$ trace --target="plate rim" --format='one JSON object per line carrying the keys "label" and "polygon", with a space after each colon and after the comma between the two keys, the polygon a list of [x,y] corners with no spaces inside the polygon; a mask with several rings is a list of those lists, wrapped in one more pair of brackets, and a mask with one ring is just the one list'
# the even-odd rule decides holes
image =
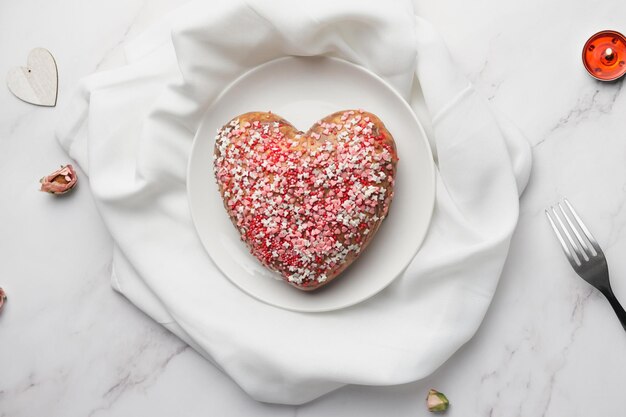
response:
{"label": "plate rim", "polygon": [[[222,276],[233,285],[248,296],[269,306],[289,311],[304,313],[323,313],[340,310],[360,304],[380,293],[401,277],[419,252],[430,229],[436,201],[437,187],[437,180],[436,166],[430,142],[423,126],[413,109],[397,90],[381,77],[372,71],[358,64],[337,57],[318,55],[312,56],[285,56],[269,60],[245,71],[228,83],[203,112],[189,149],[186,172],[186,197],[195,232],[205,252]],[[337,62],[341,65],[346,65],[375,79],[386,87],[402,104],[409,112],[416,123],[421,134],[421,139],[425,144],[429,155],[428,162],[431,177],[430,181],[432,189],[425,230],[414,250],[412,255],[401,269],[399,273],[379,288],[364,296],[332,307],[324,308],[301,308],[278,305],[259,297],[231,278],[219,265],[210,254],[199,231],[197,216],[194,212],[192,201],[190,180],[191,176],[192,162],[199,139],[199,134],[203,129],[207,119],[207,115],[221,99],[230,90],[242,79],[254,72],[260,71],[265,67],[276,64],[282,61],[297,60],[301,59],[323,59]]]}

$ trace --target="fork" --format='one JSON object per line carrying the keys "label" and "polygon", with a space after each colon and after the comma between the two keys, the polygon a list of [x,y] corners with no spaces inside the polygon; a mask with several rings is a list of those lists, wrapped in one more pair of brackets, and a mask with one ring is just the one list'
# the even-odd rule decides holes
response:
{"label": "fork", "polygon": [[568,200],[564,199],[563,203],[567,207],[567,211],[561,202],[546,209],[545,212],[549,222],[557,237],[567,258],[575,271],[578,275],[602,293],[610,303],[625,330],[626,330],[626,312],[615,296],[610,285],[608,267],[604,253],[593,236],[578,215]]}

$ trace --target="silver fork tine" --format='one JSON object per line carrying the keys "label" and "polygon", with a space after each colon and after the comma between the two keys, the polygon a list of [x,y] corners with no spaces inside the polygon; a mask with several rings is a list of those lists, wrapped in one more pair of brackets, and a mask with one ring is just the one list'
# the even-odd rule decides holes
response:
{"label": "silver fork tine", "polygon": [[580,218],[577,213],[567,199],[563,199],[565,203],[572,214],[578,225],[585,235],[591,244],[595,252],[594,255],[595,256],[603,252],[602,251],[599,245],[596,240]]}
{"label": "silver fork tine", "polygon": [[568,242],[569,242],[577,260],[577,265],[581,265],[584,258],[581,253],[579,248],[575,243],[568,229],[561,218],[558,214],[554,206],[551,209],[557,221],[566,237]]}
{"label": "silver fork tine", "polygon": [[561,212],[567,223],[569,224],[570,228],[576,237],[581,247],[583,257],[587,262],[590,258],[591,252],[585,241],[580,234],[578,230],[574,225],[570,218],[559,201],[558,205]]}
{"label": "silver fork tine", "polygon": [[574,257],[568,247],[560,232],[548,210],[546,208],[545,213],[552,228],[561,245],[564,252],[567,258],[572,265],[576,268],[577,264]]}

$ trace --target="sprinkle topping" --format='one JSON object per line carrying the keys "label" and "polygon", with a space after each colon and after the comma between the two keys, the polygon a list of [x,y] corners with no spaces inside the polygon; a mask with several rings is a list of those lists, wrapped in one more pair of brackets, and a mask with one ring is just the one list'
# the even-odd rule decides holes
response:
{"label": "sprinkle topping", "polygon": [[372,237],[387,214],[392,198],[397,158],[393,139],[382,123],[375,115],[362,111],[349,110],[332,114],[316,123],[305,135],[277,115],[258,112],[244,114],[232,120],[217,132],[214,156],[214,173],[229,215],[254,256],[271,269],[281,273],[285,280],[298,288],[313,289],[331,280],[353,261]]}

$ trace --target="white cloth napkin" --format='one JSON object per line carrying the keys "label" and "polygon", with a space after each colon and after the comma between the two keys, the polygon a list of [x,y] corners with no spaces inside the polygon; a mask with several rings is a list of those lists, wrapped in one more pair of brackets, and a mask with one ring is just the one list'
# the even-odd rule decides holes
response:
{"label": "white cloth napkin", "polygon": [[[428,23],[414,16],[412,4],[408,1],[332,0],[279,1],[237,0],[227,2],[193,2],[175,12],[126,47],[127,65],[84,78],[56,134],[61,144],[88,175],[97,206],[114,239],[112,286],[145,312],[179,336],[236,381],[250,396],[265,402],[301,404],[346,384],[387,385],[405,383],[428,376],[475,333],[492,299],[518,217],[518,196],[528,180],[531,156],[525,138],[495,115],[458,71],[441,40]],[[419,110],[419,85],[426,103],[425,119],[438,162],[437,199],[432,223],[423,247],[404,275],[376,297],[351,308],[324,314],[294,313],[256,301],[222,277],[200,243],[191,220],[186,195],[186,169],[191,143],[203,113],[224,87],[248,69],[284,55],[328,55],[354,62],[379,74]]]}

